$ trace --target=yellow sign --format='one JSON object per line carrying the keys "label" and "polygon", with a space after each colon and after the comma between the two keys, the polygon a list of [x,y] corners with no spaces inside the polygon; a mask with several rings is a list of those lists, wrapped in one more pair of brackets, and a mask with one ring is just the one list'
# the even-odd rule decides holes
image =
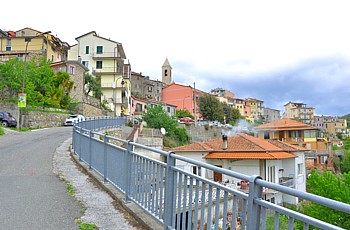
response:
{"label": "yellow sign", "polygon": [[18,107],[26,107],[26,94],[24,94],[20,93],[22,94],[18,94]]}

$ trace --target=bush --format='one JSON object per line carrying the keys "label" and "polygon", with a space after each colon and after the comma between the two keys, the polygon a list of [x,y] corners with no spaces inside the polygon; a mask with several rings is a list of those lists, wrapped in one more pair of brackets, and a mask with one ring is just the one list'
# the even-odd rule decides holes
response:
{"label": "bush", "polygon": [[209,124],[205,124],[204,128],[206,129],[204,130],[209,130]]}

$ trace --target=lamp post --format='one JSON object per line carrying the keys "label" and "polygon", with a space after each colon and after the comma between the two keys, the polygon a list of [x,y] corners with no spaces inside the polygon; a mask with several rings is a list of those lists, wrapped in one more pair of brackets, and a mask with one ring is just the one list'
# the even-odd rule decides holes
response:
{"label": "lamp post", "polygon": [[[26,37],[25,40],[26,43],[24,57],[24,70],[22,80],[22,86],[21,95],[19,95],[19,102],[25,102],[24,94],[25,80],[27,70],[26,68],[27,56],[29,41],[30,43],[32,39],[37,37],[42,36],[42,35],[51,33],[51,31],[47,31],[47,32],[40,33],[35,36],[31,37]],[[18,106],[18,116],[19,128],[21,128],[21,122],[22,124],[21,116],[21,112],[20,108],[23,107],[25,107],[25,104],[21,104],[21,106]]]}

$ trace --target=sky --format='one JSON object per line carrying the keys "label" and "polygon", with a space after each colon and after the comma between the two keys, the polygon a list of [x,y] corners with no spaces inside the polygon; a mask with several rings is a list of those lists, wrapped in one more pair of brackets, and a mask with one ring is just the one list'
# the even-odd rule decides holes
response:
{"label": "sky", "polygon": [[77,44],[75,38],[91,31],[95,31],[101,36],[122,43],[126,55],[130,62],[132,71],[139,72],[155,80],[161,80],[161,67],[167,57],[172,67],[173,82],[181,84],[190,85],[206,92],[218,87],[227,89],[240,98],[256,98],[263,101],[266,107],[284,111],[284,105],[290,101],[305,103],[307,107],[315,107],[315,115],[325,115],[342,116],[350,113],[350,15],[348,11],[350,2],[334,0],[330,1],[268,0],[245,1],[229,0],[216,1],[202,0],[180,0],[172,1],[166,0],[90,1],[74,1],[62,0],[56,3],[50,2],[45,4],[39,0],[26,1],[18,0],[13,5],[12,10],[1,11],[0,22],[3,30],[18,30],[28,27],[44,32],[50,30],[52,34],[71,45]]}

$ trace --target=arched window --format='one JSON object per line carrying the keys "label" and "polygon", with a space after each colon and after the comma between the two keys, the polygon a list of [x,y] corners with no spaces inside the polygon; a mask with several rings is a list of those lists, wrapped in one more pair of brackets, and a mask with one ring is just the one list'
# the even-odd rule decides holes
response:
{"label": "arched window", "polygon": [[164,72],[164,76],[167,76],[168,70],[165,70]]}

